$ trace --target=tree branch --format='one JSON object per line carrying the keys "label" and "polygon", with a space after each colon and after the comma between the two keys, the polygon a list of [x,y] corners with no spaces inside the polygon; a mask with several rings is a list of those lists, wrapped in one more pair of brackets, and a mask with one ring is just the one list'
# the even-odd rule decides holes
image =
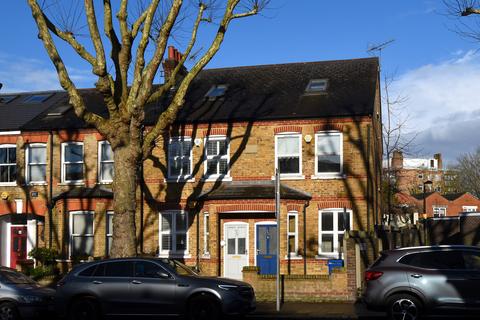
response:
{"label": "tree branch", "polygon": [[111,4],[110,0],[103,0],[104,6],[104,32],[110,41],[111,45],[111,49],[110,56],[114,64],[116,77],[113,88],[111,90],[116,103],[120,101],[122,85],[121,87],[121,79],[120,75],[121,73],[120,69],[119,54],[121,49],[121,45],[113,26],[112,11]]}
{"label": "tree branch", "polygon": [[27,0],[30,7],[39,32],[39,37],[42,41],[51,61],[54,65],[56,69],[61,86],[68,92],[70,98],[68,102],[72,105],[77,116],[89,124],[94,126],[103,134],[108,135],[109,131],[107,127],[107,120],[87,110],[83,99],[70,78],[67,70],[59,54],[51,36],[43,13],[36,0]]}

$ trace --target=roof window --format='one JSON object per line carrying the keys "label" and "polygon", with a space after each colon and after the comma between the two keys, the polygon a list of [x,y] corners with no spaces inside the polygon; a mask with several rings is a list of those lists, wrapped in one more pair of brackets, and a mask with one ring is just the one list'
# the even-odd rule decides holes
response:
{"label": "roof window", "polygon": [[308,84],[306,90],[304,90],[308,93],[326,92],[324,91],[326,91],[328,84],[328,79],[312,79]]}
{"label": "roof window", "polygon": [[5,104],[6,104],[12,101],[18,97],[18,95],[4,95],[0,96],[0,103]]}
{"label": "roof window", "polygon": [[31,95],[24,98],[23,102],[26,103],[41,103],[48,99],[51,95],[52,94],[34,94],[36,95]]}
{"label": "roof window", "polygon": [[214,100],[219,97],[224,96],[228,86],[226,84],[223,84],[219,85],[213,85],[211,89],[207,92],[206,97],[207,97],[211,100]]}
{"label": "roof window", "polygon": [[60,105],[50,110],[47,114],[47,116],[61,116],[63,115],[73,107],[70,105]]}

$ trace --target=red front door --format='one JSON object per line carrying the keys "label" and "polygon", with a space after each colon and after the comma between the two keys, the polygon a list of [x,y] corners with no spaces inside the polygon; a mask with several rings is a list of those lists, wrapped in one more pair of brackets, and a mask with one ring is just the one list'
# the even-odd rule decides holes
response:
{"label": "red front door", "polygon": [[11,243],[10,268],[16,268],[17,262],[19,260],[26,259],[27,255],[27,227],[11,227]]}

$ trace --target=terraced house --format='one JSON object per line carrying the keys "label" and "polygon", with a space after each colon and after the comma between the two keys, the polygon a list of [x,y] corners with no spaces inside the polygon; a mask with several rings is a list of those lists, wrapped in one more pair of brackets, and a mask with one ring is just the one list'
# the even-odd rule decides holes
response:
{"label": "terraced house", "polygon": [[[137,223],[139,252],[182,259],[205,274],[242,278],[242,269],[247,266],[258,266],[261,274],[273,274],[276,269],[276,247],[280,246],[281,273],[286,274],[327,274],[327,260],[344,258],[343,239],[346,230],[373,231],[380,218],[379,208],[382,147],[378,59],[361,59],[203,70],[190,89],[183,108],[170,132],[158,141],[152,155],[142,166],[137,196],[138,202]],[[0,140],[1,195],[1,264],[14,266],[17,258],[24,259],[29,248],[35,245],[57,247],[65,261],[108,256],[112,232],[112,169],[114,165],[111,148],[101,135],[76,117],[64,91],[3,95],[0,108],[21,113],[35,105],[36,116],[14,127],[2,128]],[[82,90],[88,109],[106,117],[107,112],[99,95],[93,90]],[[280,225],[276,226],[273,177],[277,168],[281,173],[281,202]],[[164,109],[164,103],[159,101],[146,107],[147,125]],[[17,228],[24,228],[29,240],[16,242]],[[280,238],[276,239],[276,228],[280,228]]]}

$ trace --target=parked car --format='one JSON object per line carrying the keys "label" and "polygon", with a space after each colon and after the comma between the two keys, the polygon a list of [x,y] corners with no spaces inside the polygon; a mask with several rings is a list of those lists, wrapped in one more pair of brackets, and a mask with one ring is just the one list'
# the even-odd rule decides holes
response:
{"label": "parked car", "polygon": [[27,276],[13,269],[5,267],[0,267],[0,319],[9,319],[14,320],[19,319],[40,318],[53,312],[53,302],[55,290],[42,287],[37,283]]}
{"label": "parked car", "polygon": [[188,267],[175,260],[155,258],[128,258],[124,259],[111,259],[83,264],[75,268],[57,284],[56,309],[59,315],[78,320],[95,320],[102,316],[121,315],[137,316],[146,315],[185,315],[190,319],[202,319],[215,320],[222,314],[245,314],[255,309],[256,303],[253,289],[249,284],[239,281],[221,278],[200,276]]}
{"label": "parked car", "polygon": [[405,248],[381,252],[381,255],[365,273],[366,286],[363,295],[363,299],[369,309],[380,310],[385,310],[391,319],[405,319],[414,320],[425,314],[447,314],[452,311],[456,314],[466,312],[470,315],[474,312],[480,311],[480,254],[480,248],[469,246],[426,246]]}

